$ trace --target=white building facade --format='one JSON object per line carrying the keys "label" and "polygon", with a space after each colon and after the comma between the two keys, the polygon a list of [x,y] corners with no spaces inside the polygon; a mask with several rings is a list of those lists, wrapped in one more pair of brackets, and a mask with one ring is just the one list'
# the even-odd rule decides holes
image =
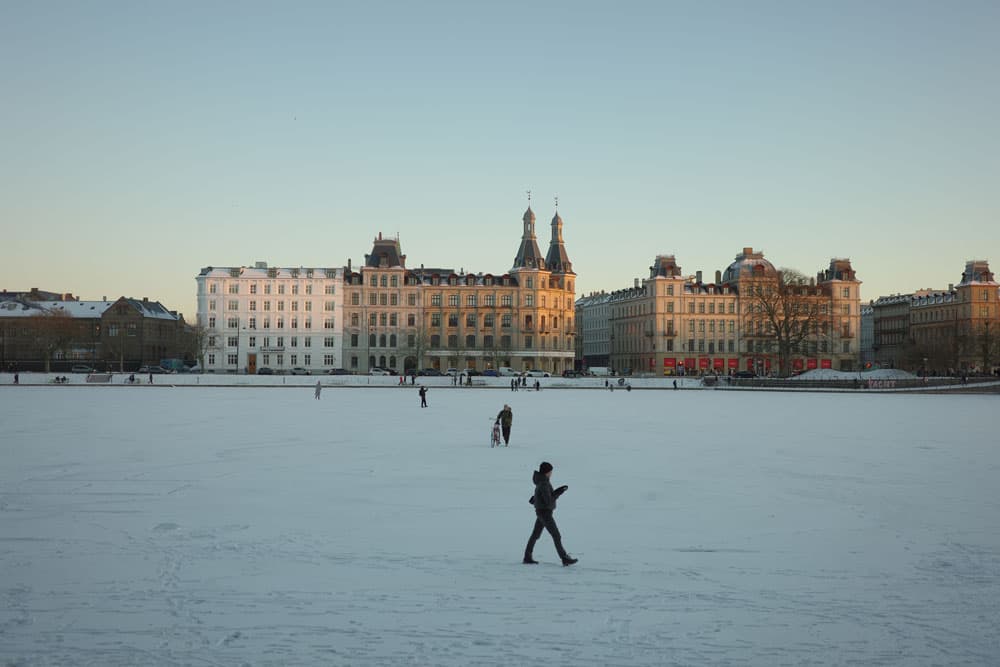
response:
{"label": "white building facade", "polygon": [[302,368],[314,374],[343,366],[343,268],[269,268],[266,262],[258,262],[252,267],[205,267],[197,277],[197,323],[205,330],[205,372],[255,374],[263,367],[280,373]]}

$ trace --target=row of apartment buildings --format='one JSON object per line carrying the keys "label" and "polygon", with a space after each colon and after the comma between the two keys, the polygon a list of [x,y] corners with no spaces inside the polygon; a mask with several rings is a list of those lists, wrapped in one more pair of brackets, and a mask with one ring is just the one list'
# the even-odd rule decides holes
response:
{"label": "row of apartment buildings", "polygon": [[314,268],[275,268],[260,261],[251,267],[205,267],[197,277],[198,323],[205,329],[204,367],[207,371],[256,373],[263,366],[279,372],[301,367],[314,373],[340,368],[364,374],[377,367],[402,373],[425,368],[468,368],[480,370],[503,367],[544,370],[556,374],[574,368],[575,336],[575,275],[562,238],[563,221],[557,212],[552,219],[548,253],[541,254],[535,231],[536,216],[529,206],[522,218],[522,236],[511,269],[495,273],[408,266],[399,239],[376,236],[362,266]]}
{"label": "row of apartment buildings", "polygon": [[646,279],[636,279],[630,288],[587,295],[577,302],[577,321],[580,328],[579,355],[585,366],[606,366],[617,372],[663,375],[724,374],[747,370],[758,374],[777,373],[781,351],[774,328],[760,310],[769,304],[767,294],[787,283],[788,305],[809,331],[794,332],[786,352],[790,372],[819,368],[851,370],[856,367],[859,351],[860,307],[860,284],[849,260],[836,258],[813,278],[790,282],[759,251],[746,247],[724,271],[717,271],[712,281],[706,282],[701,271],[685,276],[673,255],[657,255]]}
{"label": "row of apartment buildings", "polygon": [[1000,286],[990,269],[988,260],[968,260],[958,283],[949,285],[947,289],[921,289],[911,293],[883,296],[873,300],[862,308],[862,361],[865,365],[940,373],[992,373],[996,371],[1000,357]]}

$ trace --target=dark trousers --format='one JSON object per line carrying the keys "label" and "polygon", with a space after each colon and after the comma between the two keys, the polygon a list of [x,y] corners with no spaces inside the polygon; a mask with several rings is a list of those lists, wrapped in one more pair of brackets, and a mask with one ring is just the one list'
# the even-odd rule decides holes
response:
{"label": "dark trousers", "polygon": [[525,551],[525,558],[526,560],[531,558],[534,546],[541,535],[543,528],[548,531],[554,542],[558,554],[562,560],[567,560],[569,556],[562,545],[560,532],[555,522],[551,511],[545,511],[543,512],[537,512],[535,525],[528,542]]}
{"label": "dark trousers", "polygon": [[509,444],[510,430],[512,426],[501,424],[502,435],[504,440],[505,444]]}

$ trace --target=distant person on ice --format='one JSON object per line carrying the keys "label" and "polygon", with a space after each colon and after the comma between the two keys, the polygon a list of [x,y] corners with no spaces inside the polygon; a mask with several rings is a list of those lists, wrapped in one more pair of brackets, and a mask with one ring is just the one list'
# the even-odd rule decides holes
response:
{"label": "distant person on ice", "polygon": [[322,389],[321,381],[318,380],[315,387],[314,397],[316,400],[320,400],[321,393]]}
{"label": "distant person on ice", "polygon": [[425,386],[421,386],[418,392],[421,400],[421,408],[427,407],[427,403],[426,399],[427,389]]}
{"label": "distant person on ice", "polygon": [[503,408],[497,415],[496,422],[500,424],[505,445],[509,445],[510,430],[512,423],[512,410],[509,405],[505,404]]}
{"label": "distant person on ice", "polygon": [[533,481],[535,485],[535,493],[529,501],[535,506],[536,518],[535,525],[525,549],[523,564],[537,564],[532,555],[533,549],[536,542],[541,535],[543,528],[549,532],[564,566],[575,564],[578,560],[570,556],[563,547],[560,533],[553,517],[553,513],[556,507],[556,501],[569,487],[565,485],[553,490],[550,480],[553,468],[549,462],[542,462],[538,471],[533,472]]}

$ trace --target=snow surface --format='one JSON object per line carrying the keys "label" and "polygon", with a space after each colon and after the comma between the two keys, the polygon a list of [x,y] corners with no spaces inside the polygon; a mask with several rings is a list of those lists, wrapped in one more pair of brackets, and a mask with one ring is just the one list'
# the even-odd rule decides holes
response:
{"label": "snow surface", "polygon": [[[297,388],[0,386],[0,665],[1000,665],[1000,548],[996,396],[685,391],[473,390],[432,387],[424,410],[414,388],[330,387],[315,401],[311,384]],[[536,545],[537,567],[519,563],[533,523],[531,472],[543,459],[554,463],[553,483],[570,485],[555,514],[567,548],[581,562],[563,568],[547,534]],[[490,423],[505,401],[515,410],[511,448],[489,449]]]}

